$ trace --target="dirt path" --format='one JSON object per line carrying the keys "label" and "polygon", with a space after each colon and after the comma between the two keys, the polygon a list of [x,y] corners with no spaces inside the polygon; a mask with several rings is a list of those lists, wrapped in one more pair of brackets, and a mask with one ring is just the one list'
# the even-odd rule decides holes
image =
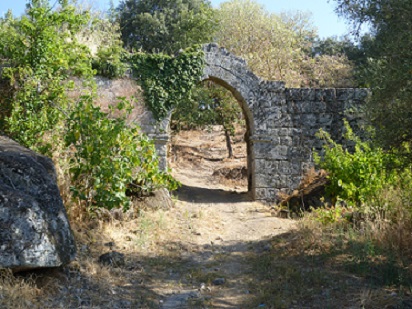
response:
{"label": "dirt path", "polygon": [[193,235],[187,245],[201,249],[192,251],[186,258],[192,262],[182,266],[190,271],[194,270],[192,286],[187,285],[166,293],[166,298],[163,302],[162,308],[185,308],[191,305],[197,308],[207,307],[216,308],[245,308],[251,294],[249,283],[253,278],[247,260],[248,253],[252,252],[269,250],[269,243],[265,245],[265,240],[272,236],[289,231],[293,226],[293,222],[271,216],[267,207],[258,203],[250,202],[246,193],[236,193],[216,188],[210,185],[194,182],[183,175],[176,176],[184,185],[178,194],[179,200],[176,207],[191,213],[203,213],[208,220],[195,220],[189,231]]}
{"label": "dirt path", "polygon": [[[176,206],[179,212],[188,213],[193,219],[189,228],[186,247],[197,248],[188,252],[183,264],[177,266],[184,272],[190,273],[191,279],[190,284],[185,284],[169,291],[159,290],[159,294],[166,296],[162,303],[161,308],[167,309],[176,308],[248,308],[247,304],[253,292],[250,288],[250,284],[254,279],[247,261],[248,254],[270,250],[269,238],[291,230],[294,225],[293,221],[273,217],[268,206],[250,200],[245,188],[245,182],[239,179],[228,184],[223,183],[213,176],[215,170],[220,169],[221,165],[235,167],[239,164],[244,164],[244,160],[235,159],[230,161],[221,160],[220,166],[207,158],[208,153],[203,152],[199,145],[196,149],[199,160],[195,159],[196,154],[179,152],[185,158],[174,166],[174,175],[183,185],[177,193],[178,200]],[[216,133],[206,133],[205,138],[216,145]],[[179,140],[174,142],[183,150],[185,137],[180,135]],[[204,149],[210,150],[210,146],[203,144]],[[220,155],[214,151],[214,159]],[[189,142],[193,145],[193,131],[192,138]],[[225,156],[223,147],[221,156]],[[169,279],[174,279],[172,274]],[[238,149],[243,150],[240,145]]]}
{"label": "dirt path", "polygon": [[[242,308],[256,308],[257,288],[256,280],[263,280],[254,271],[261,258],[271,250],[271,237],[293,230],[294,222],[272,216],[269,207],[250,200],[246,191],[247,186],[245,174],[246,151],[241,132],[234,139],[235,158],[228,161],[223,132],[216,130],[209,131],[183,132],[174,138],[171,165],[175,176],[183,186],[174,194],[174,207],[162,205],[163,201],[170,206],[170,199],[154,200],[161,207],[145,209],[139,203],[128,215],[121,212],[102,212],[96,219],[74,222],[73,228],[77,241],[78,251],[76,260],[66,267],[55,271],[45,270],[17,277],[0,275],[0,283],[4,288],[0,295],[0,309],[16,308],[125,309]],[[99,256],[116,251],[124,256],[124,264],[120,267],[99,264]]]}

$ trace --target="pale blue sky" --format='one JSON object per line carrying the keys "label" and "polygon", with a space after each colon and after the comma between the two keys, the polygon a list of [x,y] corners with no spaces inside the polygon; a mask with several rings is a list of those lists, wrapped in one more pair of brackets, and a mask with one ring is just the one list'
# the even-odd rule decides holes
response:
{"label": "pale blue sky", "polygon": [[[340,19],[334,12],[334,4],[333,0],[256,0],[260,3],[270,12],[280,13],[278,12],[296,11],[311,12],[313,17],[313,24],[317,27],[319,35],[322,37],[335,36],[342,36],[348,32],[348,28],[344,20]],[[3,15],[8,9],[12,9],[15,15],[20,16],[24,10],[27,0],[0,0],[0,14]],[[86,0],[87,3],[91,3],[96,7],[103,9],[107,8],[110,0]],[[211,0],[213,6],[216,7],[226,0]],[[114,0],[116,6],[121,0]],[[52,4],[56,0],[50,0]]]}

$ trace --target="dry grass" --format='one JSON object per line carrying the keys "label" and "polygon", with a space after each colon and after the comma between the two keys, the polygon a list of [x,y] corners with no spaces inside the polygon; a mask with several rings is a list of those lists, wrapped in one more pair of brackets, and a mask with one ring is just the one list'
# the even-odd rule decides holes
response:
{"label": "dry grass", "polygon": [[[106,216],[102,219],[89,217],[82,222],[72,219],[72,227],[77,243],[78,251],[76,260],[67,267],[55,270],[47,270],[22,274],[2,273],[0,277],[0,308],[52,308],[155,308],[160,297],[155,292],[156,286],[163,284],[152,278],[153,273],[164,271],[170,261],[175,259],[165,247],[169,236],[173,235],[175,240],[179,239],[177,231],[169,234],[169,228],[165,219],[166,211],[160,210],[152,213],[140,213],[137,218],[120,220]],[[126,266],[121,268],[103,267],[98,261],[99,256],[112,250],[123,253],[126,258]]]}
{"label": "dry grass", "polygon": [[331,225],[325,225],[313,218],[314,214],[308,214],[300,222],[297,231],[272,238],[272,251],[261,256],[251,255],[250,260],[257,279],[254,283],[254,288],[258,291],[253,303],[253,307],[259,303],[270,304],[269,308],[409,308],[412,304],[412,272],[410,268],[412,261],[410,245],[412,238],[412,219],[404,215],[408,211],[402,210],[403,214],[397,214],[397,220],[392,222],[380,220],[366,220],[356,226],[346,221],[341,221]]}
{"label": "dry grass", "polygon": [[5,309],[13,308],[20,309],[32,307],[36,301],[36,297],[40,294],[40,290],[36,287],[35,282],[32,277],[23,278],[15,277],[10,271],[6,270],[0,270],[0,308]]}
{"label": "dry grass", "polygon": [[[207,286],[217,277],[225,277],[225,268],[229,268],[231,262],[243,265],[242,270],[228,278],[230,285],[239,280],[241,288],[247,287],[247,303],[242,304],[242,308],[256,308],[262,304],[269,308],[412,308],[412,248],[412,219],[406,197],[400,192],[386,192],[385,200],[393,206],[384,218],[365,218],[355,224],[342,220],[332,225],[325,225],[315,219],[313,214],[307,214],[299,222],[299,227],[269,239],[248,242],[244,239],[238,245],[249,248],[238,255],[232,254],[233,246],[225,251],[214,245],[207,251],[199,239],[211,231],[220,233],[223,228],[218,214],[213,211],[213,205],[207,205],[202,209],[178,208],[151,210],[141,210],[137,203],[128,214],[121,215],[104,210],[93,216],[80,204],[73,203],[66,175],[70,154],[57,150],[55,158],[61,193],[67,207],[78,249],[77,259],[67,267],[52,271],[33,272],[29,274],[14,275],[7,271],[0,272],[0,309],[19,308],[44,308],[48,309],[69,308],[159,308],[161,299],[179,289],[192,288],[204,282]],[[114,250],[125,254],[126,266],[118,269],[98,264],[99,255]],[[193,299],[192,308],[213,307],[215,299]],[[213,254],[211,258],[202,264],[193,263],[192,257]],[[216,288],[209,295],[214,297],[223,291]],[[317,176],[309,172],[307,183]],[[221,241],[210,237],[214,243]],[[265,246],[270,249],[261,251]]]}

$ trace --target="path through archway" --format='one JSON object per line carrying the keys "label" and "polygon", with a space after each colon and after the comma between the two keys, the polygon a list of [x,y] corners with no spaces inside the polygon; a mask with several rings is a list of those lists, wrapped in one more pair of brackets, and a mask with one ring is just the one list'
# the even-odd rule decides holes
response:
{"label": "path through archway", "polygon": [[[248,175],[247,160],[247,127],[244,115],[239,103],[230,91],[210,80],[204,82],[195,89],[193,99],[180,109],[175,110],[171,122],[171,147],[169,159],[169,164],[176,178],[182,182],[186,187],[199,188],[225,191],[231,193],[246,194],[251,186]],[[216,191],[208,195],[216,195]],[[220,200],[228,200],[222,196]]]}

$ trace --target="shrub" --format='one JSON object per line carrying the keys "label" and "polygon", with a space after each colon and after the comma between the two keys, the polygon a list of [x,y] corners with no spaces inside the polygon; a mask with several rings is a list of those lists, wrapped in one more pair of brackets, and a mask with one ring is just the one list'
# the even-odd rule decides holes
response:
{"label": "shrub", "polygon": [[131,183],[133,188],[143,193],[150,192],[161,185],[171,189],[176,189],[177,183],[167,173],[160,171],[154,145],[147,136],[139,132],[138,127],[130,127],[126,126],[127,113],[130,112],[130,105],[125,100],[121,100],[116,108],[120,111],[127,109],[126,115],[114,118],[110,118],[108,114],[103,112],[92,104],[92,98],[86,96],[81,98],[68,119],[68,129],[65,141],[67,146],[73,146],[75,150],[71,169],[73,185],[72,190],[75,196],[85,201],[89,207],[102,207],[110,209],[121,206],[126,210],[130,204],[130,198],[125,194]]}
{"label": "shrub", "polygon": [[327,188],[327,193],[335,198],[340,198],[351,205],[359,207],[364,205],[367,200],[369,205],[375,205],[379,206],[379,194],[390,183],[394,176],[387,168],[388,164],[393,161],[393,157],[382,149],[372,147],[369,141],[362,141],[353,132],[347,121],[345,121],[345,126],[346,130],[345,139],[355,143],[354,151],[352,152],[333,141],[328,133],[322,130],[318,134],[319,137],[325,140],[324,151],[324,156],[316,156],[315,161],[321,168],[327,170],[329,174],[330,184]]}

